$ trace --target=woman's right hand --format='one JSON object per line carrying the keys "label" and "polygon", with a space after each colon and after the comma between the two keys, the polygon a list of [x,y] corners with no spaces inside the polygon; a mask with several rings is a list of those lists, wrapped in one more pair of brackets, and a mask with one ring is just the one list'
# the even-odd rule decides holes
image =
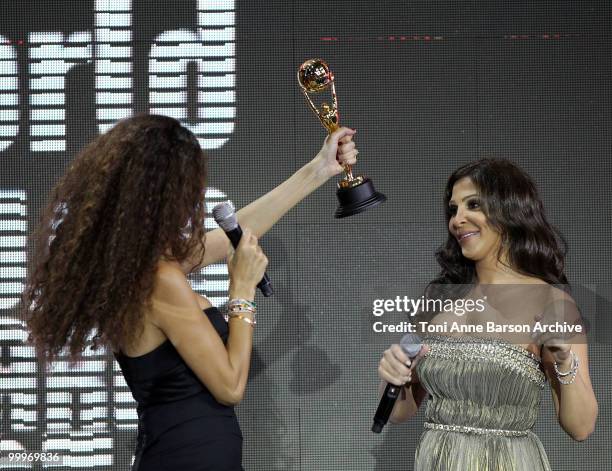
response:
{"label": "woman's right hand", "polygon": [[356,162],[356,157],[358,152],[352,139],[356,131],[350,128],[345,127],[341,127],[325,138],[322,148],[313,160],[319,172],[327,179],[341,173],[344,169],[344,165],[354,165]]}
{"label": "woman's right hand", "polygon": [[384,381],[392,384],[396,386],[402,386],[411,380],[411,369],[410,371],[411,362],[410,358],[404,353],[399,344],[393,344],[384,352],[379,364],[378,371],[379,377]]}
{"label": "woman's right hand", "polygon": [[230,282],[229,293],[230,291],[230,298],[245,298],[250,300],[254,300],[256,286],[263,277],[268,262],[267,258],[258,244],[257,238],[248,228],[244,228],[243,233],[238,246],[234,252],[228,256],[228,267]]}
{"label": "woman's right hand", "polygon": [[418,381],[418,377],[414,371],[416,365],[422,356],[430,349],[424,344],[417,356],[412,360],[408,357],[402,349],[399,344],[393,344],[385,351],[379,363],[378,372],[380,378],[384,381],[397,386],[401,386],[410,382],[414,383]]}

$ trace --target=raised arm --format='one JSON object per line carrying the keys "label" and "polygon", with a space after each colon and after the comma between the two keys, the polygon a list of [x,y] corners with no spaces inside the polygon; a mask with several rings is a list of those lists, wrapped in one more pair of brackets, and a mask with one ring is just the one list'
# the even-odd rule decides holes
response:
{"label": "raised arm", "polygon": [[[239,223],[250,228],[256,237],[261,237],[283,216],[291,209],[330,178],[342,172],[343,168],[341,164],[355,164],[357,152],[352,137],[356,131],[349,128],[342,127],[326,138],[320,151],[314,158],[277,187],[238,211],[237,215]],[[221,229],[216,229],[206,234],[205,247],[205,254],[202,267],[218,262],[225,257],[229,248],[229,241]],[[190,272],[195,262],[188,260],[181,264],[185,273]]]}

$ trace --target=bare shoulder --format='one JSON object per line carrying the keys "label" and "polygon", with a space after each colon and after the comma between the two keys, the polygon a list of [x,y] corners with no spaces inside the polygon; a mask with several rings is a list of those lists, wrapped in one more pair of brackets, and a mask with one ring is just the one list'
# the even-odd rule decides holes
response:
{"label": "bare shoulder", "polygon": [[563,302],[569,302],[575,304],[574,298],[566,291],[554,285],[549,285],[550,287],[551,301],[556,302],[560,301]]}
{"label": "bare shoulder", "polygon": [[152,313],[152,320],[154,324],[159,325],[159,316],[163,314],[166,310],[171,309],[179,311],[184,310],[200,310],[211,306],[210,302],[204,297],[194,292],[190,284],[178,263],[168,262],[159,262],[155,278],[155,284],[151,298],[153,308]]}
{"label": "bare shoulder", "polygon": [[193,292],[186,277],[182,271],[178,263],[161,261],[158,264],[155,280],[153,295],[157,300],[170,302],[175,301],[181,302],[186,296],[193,297]]}
{"label": "bare shoulder", "polygon": [[571,294],[557,286],[553,285],[549,285],[546,302],[545,310],[550,314],[554,314],[567,320],[572,320],[576,321],[582,317],[579,307]]}
{"label": "bare shoulder", "polygon": [[548,286],[552,287],[553,286],[549,283],[539,278],[532,276],[522,276],[517,282],[520,286],[520,284],[529,285],[540,285],[544,287]]}
{"label": "bare shoulder", "polygon": [[535,277],[527,277],[522,280],[522,284],[542,286],[542,290],[538,288],[538,293],[541,293],[547,306],[557,305],[558,306],[564,303],[575,306],[575,302],[572,296],[566,290],[562,289],[562,285],[551,284],[545,281]]}

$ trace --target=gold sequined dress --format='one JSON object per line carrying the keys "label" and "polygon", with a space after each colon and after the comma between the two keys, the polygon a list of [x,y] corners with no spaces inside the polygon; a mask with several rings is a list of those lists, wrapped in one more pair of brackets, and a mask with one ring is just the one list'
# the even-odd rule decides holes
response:
{"label": "gold sequined dress", "polygon": [[541,392],[545,383],[545,376],[535,355],[522,347],[510,343],[502,339],[446,336],[428,336],[423,342],[431,348],[416,367],[421,384],[429,394],[425,412],[426,416],[425,428],[416,451],[414,471],[551,471],[548,459],[539,439],[531,430],[537,417]]}

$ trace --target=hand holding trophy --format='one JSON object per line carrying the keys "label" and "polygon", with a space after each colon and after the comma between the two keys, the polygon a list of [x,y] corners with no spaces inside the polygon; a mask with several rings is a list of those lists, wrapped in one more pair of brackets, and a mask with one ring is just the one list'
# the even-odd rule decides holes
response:
{"label": "hand holding trophy", "polygon": [[[298,70],[298,81],[304,95],[310,107],[330,134],[340,127],[336,93],[334,83],[334,77],[326,62],[320,59],[312,59],[303,63]],[[335,213],[335,218],[342,218],[356,214],[378,205],[386,201],[386,197],[375,190],[372,181],[364,176],[353,176],[351,165],[345,164],[344,169],[344,178],[338,182],[337,196],[339,201],[339,205]],[[325,102],[320,105],[320,109],[315,106],[309,94],[318,94],[330,88],[333,101],[332,106]]]}

